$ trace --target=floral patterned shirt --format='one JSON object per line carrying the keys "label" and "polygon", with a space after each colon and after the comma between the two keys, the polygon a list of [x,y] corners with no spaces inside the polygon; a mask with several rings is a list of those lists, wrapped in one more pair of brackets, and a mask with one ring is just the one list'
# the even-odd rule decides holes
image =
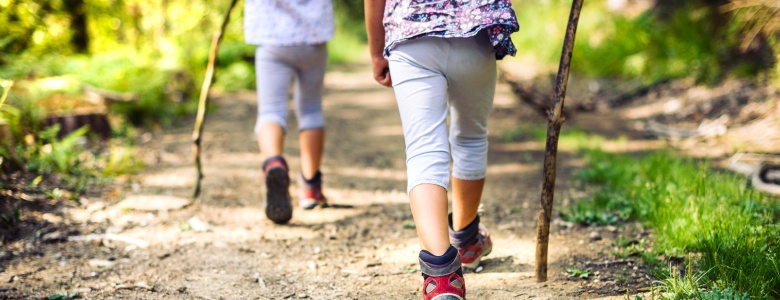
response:
{"label": "floral patterned shirt", "polygon": [[258,45],[289,46],[314,45],[324,43],[333,38],[334,33],[333,0],[245,0],[244,28],[245,38],[247,43]]}
{"label": "floral patterned shirt", "polygon": [[425,36],[434,36],[447,38],[458,37],[469,37],[475,35],[481,30],[486,29],[496,53],[496,58],[500,59],[507,55],[515,55],[516,49],[510,38],[511,33],[518,31],[519,26],[510,0],[387,0],[383,22],[385,29],[385,56],[389,56],[389,51],[394,48],[397,43]]}

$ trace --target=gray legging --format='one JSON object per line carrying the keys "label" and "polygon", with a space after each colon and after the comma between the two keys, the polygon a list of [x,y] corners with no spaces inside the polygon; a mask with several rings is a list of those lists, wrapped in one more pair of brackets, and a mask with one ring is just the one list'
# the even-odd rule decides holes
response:
{"label": "gray legging", "polygon": [[261,125],[268,122],[278,123],[286,132],[287,126],[289,87],[291,80],[295,78],[295,84],[294,101],[300,130],[324,128],[324,123],[322,113],[322,96],[323,80],[327,62],[327,49],[325,43],[316,45],[290,46],[275,46],[261,45],[257,47],[255,60],[258,101],[258,116],[254,131],[258,133]]}
{"label": "gray legging", "polygon": [[[424,37],[400,43],[396,48],[390,51],[389,68],[401,118],[406,146],[408,183],[407,192],[419,184],[435,184],[447,189],[450,177],[449,173],[450,155],[453,163],[452,177],[467,180],[476,180],[484,178],[486,173],[488,142],[488,117],[493,103],[496,81],[496,64],[495,53],[486,33],[483,31],[474,36],[466,38],[452,38]],[[450,126],[448,134],[446,121],[449,108],[450,114]]]}

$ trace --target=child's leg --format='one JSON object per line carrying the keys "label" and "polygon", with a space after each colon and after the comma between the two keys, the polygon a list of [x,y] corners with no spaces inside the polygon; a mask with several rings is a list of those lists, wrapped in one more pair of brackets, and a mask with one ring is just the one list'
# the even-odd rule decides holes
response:
{"label": "child's leg", "polygon": [[493,50],[485,33],[481,33],[473,37],[461,39],[452,39],[453,51],[447,73],[450,84],[449,93],[451,112],[451,119],[449,139],[453,158],[453,197],[452,226],[454,230],[461,230],[473,222],[476,218],[486,174],[488,139],[488,130],[487,125],[495,91],[496,77],[496,63]]}
{"label": "child's leg", "polygon": [[327,63],[327,49],[325,44],[302,47],[298,55],[297,76],[295,98],[296,112],[299,123],[299,140],[301,152],[302,175],[307,179],[313,178],[319,172],[324,145],[324,123],[322,111],[322,97],[323,81]]}
{"label": "child's leg", "polygon": [[447,211],[448,207],[447,191],[440,186],[432,184],[420,184],[413,188],[410,193],[410,205],[414,221],[422,249],[426,250],[435,255],[439,256],[444,254],[450,246],[448,231]]}
{"label": "child's leg", "polygon": [[389,60],[390,69],[401,118],[406,146],[408,186],[412,211],[422,248],[436,255],[443,255],[450,246],[447,231],[447,186],[449,182],[449,164],[450,160],[446,126],[447,110],[447,80],[439,70],[443,67],[438,60],[447,50],[448,44],[441,39],[430,38],[416,40],[407,44],[399,45],[392,53]]}
{"label": "child's leg", "polygon": [[258,46],[256,50],[256,76],[258,100],[258,116],[255,128],[255,133],[258,137],[258,142],[263,159],[282,155],[288,108],[289,87],[294,71],[292,67],[278,59],[279,47],[265,46]]}
{"label": "child's leg", "polygon": [[324,140],[325,132],[323,128],[315,129],[302,130],[299,134],[299,142],[301,150],[301,173],[305,178],[310,179],[314,177],[320,169],[322,155],[324,147]]}
{"label": "child's leg", "polygon": [[466,290],[462,272],[460,251],[450,245],[447,216],[447,187],[450,178],[449,173],[450,154],[446,128],[448,79],[443,72],[446,68],[448,54],[452,49],[448,39],[434,38],[422,38],[399,45],[392,51],[389,59],[390,71],[401,117],[406,145],[408,185],[412,212],[423,251],[418,255],[423,281],[422,294],[424,299],[464,299]]}
{"label": "child's leg", "polygon": [[265,212],[267,217],[275,223],[286,223],[292,218],[292,208],[289,195],[289,178],[287,162],[282,158],[288,108],[289,85],[295,70],[290,63],[284,60],[285,47],[265,46],[259,46],[256,51],[256,75],[258,99],[258,117],[255,130],[263,159],[263,171],[265,175],[266,195],[266,205]]}
{"label": "child's leg", "polygon": [[299,127],[299,136],[301,171],[298,182],[299,190],[299,206],[304,209],[311,209],[317,206],[326,206],[326,200],[322,192],[322,176],[320,168],[324,145],[324,123],[322,111],[322,95],[323,81],[327,63],[327,49],[325,44],[293,47],[289,53],[291,62],[295,65],[297,78],[295,85],[295,96],[294,100]]}
{"label": "child's leg", "polygon": [[487,121],[492,105],[495,88],[496,74],[496,64],[493,49],[486,34],[483,32],[469,38],[452,39],[453,50],[450,55],[446,74],[450,84],[449,92],[451,112],[450,133],[449,137],[453,160],[453,209],[451,227],[449,237],[452,245],[458,249],[463,267],[477,268],[483,256],[488,255],[492,250],[492,242],[490,236],[477,215],[486,173],[488,141]]}
{"label": "child's leg", "polygon": [[452,182],[453,199],[452,208],[452,229],[457,231],[463,229],[471,223],[476,218],[485,180],[486,179],[472,180],[465,180],[453,177]]}

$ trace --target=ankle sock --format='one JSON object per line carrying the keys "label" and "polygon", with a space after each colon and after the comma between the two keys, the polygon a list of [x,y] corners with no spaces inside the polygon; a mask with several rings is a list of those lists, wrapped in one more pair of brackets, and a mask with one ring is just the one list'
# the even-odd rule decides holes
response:
{"label": "ankle sock", "polygon": [[313,177],[309,179],[307,179],[302,173],[300,177],[304,180],[307,185],[312,186],[318,187],[321,186],[322,182],[322,175],[320,171],[317,171]]}
{"label": "ankle sock", "polygon": [[[433,255],[433,254],[426,250],[421,250],[419,256],[421,260],[429,264],[436,265],[442,265],[442,266],[450,264],[453,260],[458,259],[458,251],[454,246],[450,246],[444,254],[440,256]],[[462,276],[462,269],[460,268],[455,272],[461,276]],[[425,278],[426,280],[429,276],[423,273],[424,280]]]}
{"label": "ankle sock", "polygon": [[449,225],[449,231],[450,241],[452,245],[458,248],[462,248],[464,246],[473,244],[478,241],[479,225],[480,219],[478,214],[475,218],[471,223],[461,230],[454,230],[452,226],[452,214],[450,213],[448,217]]}
{"label": "ankle sock", "polygon": [[271,167],[272,164],[276,164],[281,163],[281,164],[287,171],[288,167],[286,160],[281,155],[278,155],[267,158],[263,163],[262,168],[265,173],[269,167]]}

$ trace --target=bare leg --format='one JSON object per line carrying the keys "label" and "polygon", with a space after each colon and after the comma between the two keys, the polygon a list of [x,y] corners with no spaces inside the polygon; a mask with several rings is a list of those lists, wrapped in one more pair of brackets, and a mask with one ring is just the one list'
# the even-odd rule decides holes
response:
{"label": "bare leg", "polygon": [[452,213],[453,223],[452,225],[454,230],[458,231],[463,229],[471,223],[476,218],[478,210],[480,204],[481,196],[485,181],[485,179],[475,180],[465,180],[452,177],[453,199],[453,206]]}
{"label": "bare leg", "polygon": [[429,251],[434,255],[440,256],[444,254],[450,246],[448,234],[448,227],[447,214],[448,208],[447,193],[445,189],[440,186],[431,184],[420,184],[413,188],[410,193],[412,214],[416,225],[416,229],[421,243],[422,249]]}
{"label": "bare leg", "polygon": [[258,136],[258,142],[262,158],[263,161],[274,156],[281,155],[283,150],[285,136],[284,131],[280,125],[274,122],[268,122],[263,124],[262,123]]}
{"label": "bare leg", "polygon": [[301,161],[302,174],[303,174],[305,178],[310,179],[319,171],[324,147],[324,136],[325,134],[324,129],[310,129],[306,130],[299,131],[299,138]]}

